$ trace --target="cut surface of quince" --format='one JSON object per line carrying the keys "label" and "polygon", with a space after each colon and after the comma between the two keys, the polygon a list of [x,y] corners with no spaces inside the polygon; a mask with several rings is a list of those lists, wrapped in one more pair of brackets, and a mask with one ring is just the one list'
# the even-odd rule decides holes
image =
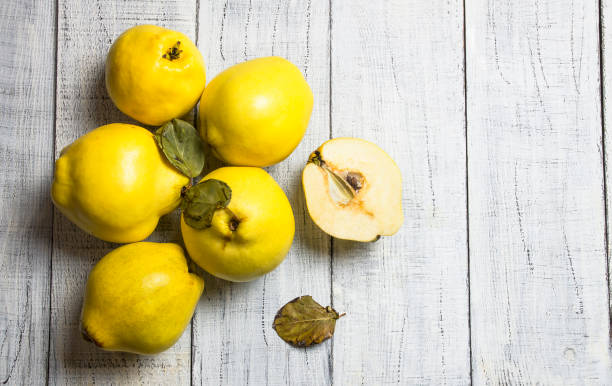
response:
{"label": "cut surface of quince", "polygon": [[392,235],[399,230],[403,222],[403,215],[401,201],[401,191],[402,187],[400,170],[391,157],[375,144],[358,138],[336,138],[326,142],[311,154],[302,175],[302,182],[308,210],[312,219],[323,231],[336,238],[359,241],[375,241],[381,236]]}

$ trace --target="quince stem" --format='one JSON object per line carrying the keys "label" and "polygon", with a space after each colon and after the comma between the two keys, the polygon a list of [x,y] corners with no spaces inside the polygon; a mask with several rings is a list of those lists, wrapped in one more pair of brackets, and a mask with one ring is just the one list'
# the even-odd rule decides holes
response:
{"label": "quince stem", "polygon": [[[229,225],[228,223],[229,228],[232,232],[237,230],[240,223],[240,219],[228,208],[225,206],[215,210],[223,210],[227,213],[230,218]],[[191,178],[188,184],[182,188],[181,193],[182,200],[186,195],[188,190],[192,188],[195,184],[195,178]]]}
{"label": "quince stem", "polygon": [[222,208],[231,218],[229,224],[229,229],[232,231],[236,231],[240,223],[240,221],[237,217],[229,208],[225,207],[223,208]]}
{"label": "quince stem", "polygon": [[188,184],[182,187],[180,196],[183,198],[185,197],[186,193],[193,185],[193,177]]}

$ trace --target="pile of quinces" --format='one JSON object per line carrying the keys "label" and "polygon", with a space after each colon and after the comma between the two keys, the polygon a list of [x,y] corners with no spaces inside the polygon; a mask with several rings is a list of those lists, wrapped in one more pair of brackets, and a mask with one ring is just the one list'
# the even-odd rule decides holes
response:
{"label": "pile of quinces", "polygon": [[[204,287],[203,279],[189,270],[183,248],[177,244],[142,242],[154,231],[160,217],[181,207],[181,235],[190,258],[210,274],[229,281],[250,281],[271,271],[281,263],[291,247],[295,229],[293,211],[283,190],[263,168],[287,158],[303,138],[313,109],[313,94],[297,66],[280,57],[266,57],[243,62],[221,72],[206,86],[203,56],[189,38],[182,33],[151,25],[132,27],[117,38],[107,55],[105,80],[108,93],[120,111],[146,125],[160,127],[153,132],[132,124],[114,123],[94,129],[63,149],[55,167],[51,199],[64,215],[85,232],[108,242],[127,243],[104,256],[89,274],[81,317],[82,336],[104,349],[149,354],[163,351],[175,343],[189,322]],[[376,145],[360,139],[340,138],[328,141],[312,153],[303,172],[303,187],[308,210],[314,222],[326,233],[342,239],[369,241],[397,232],[402,223],[400,171],[392,159]],[[201,178],[207,151],[229,166],[218,168]],[[199,100],[198,129],[179,119],[193,109]]]}

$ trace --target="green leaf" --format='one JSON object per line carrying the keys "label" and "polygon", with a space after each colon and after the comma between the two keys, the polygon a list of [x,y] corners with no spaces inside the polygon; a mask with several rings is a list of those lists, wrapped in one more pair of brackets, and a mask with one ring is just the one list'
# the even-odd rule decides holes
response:
{"label": "green leaf", "polygon": [[196,229],[204,229],[211,226],[214,213],[217,209],[226,208],[230,201],[232,193],[230,188],[225,182],[214,179],[209,179],[201,182],[190,188],[185,192],[181,203],[181,207],[186,224]]}
{"label": "green leaf", "polygon": [[276,315],[274,320],[273,327],[279,336],[286,342],[299,347],[306,347],[323,342],[325,340],[332,337],[334,333],[336,320],[345,314],[339,315],[336,311],[329,306],[325,308],[311,298],[308,294],[297,298],[291,301],[281,308]]}
{"label": "green leaf", "polygon": [[192,125],[182,120],[174,119],[161,126],[156,132],[154,137],[158,145],[170,163],[182,173],[188,177],[193,178],[199,176],[203,169],[205,164],[205,153],[202,141],[198,132]]}

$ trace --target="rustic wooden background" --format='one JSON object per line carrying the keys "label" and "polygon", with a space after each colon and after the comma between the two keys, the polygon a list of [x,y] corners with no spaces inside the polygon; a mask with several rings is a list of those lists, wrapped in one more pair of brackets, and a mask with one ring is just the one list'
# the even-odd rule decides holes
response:
{"label": "rustic wooden background", "polygon": [[[157,1],[4,0],[0,1],[0,382],[4,384],[88,384],[359,385],[612,384],[609,305],[609,231],[611,136],[605,133],[612,115],[605,107],[612,88],[612,50],[605,49],[612,41],[612,0],[403,0],[383,1],[357,0],[179,0]],[[84,133],[109,122],[132,122],[112,105],[104,88],[103,61],[111,43],[123,30],[140,23],[152,23],[183,31],[197,43],[205,57],[209,79],[226,67],[254,57],[280,55],[299,65],[315,94],[315,108],[304,140],[288,160],[268,169],[289,195],[296,217],[296,240],[286,261],[272,273],[249,284],[232,284],[206,276],[206,289],[190,326],[173,349],[155,357],[102,352],[81,340],[78,329],[79,310],[87,274],[96,261],[116,246],[87,236],[54,210],[49,195],[54,160],[62,148]],[[306,213],[299,180],[307,155],[327,138],[352,135],[376,142],[398,162],[403,174],[405,224],[399,234],[368,245],[330,239],[315,227]],[[276,311],[285,302],[303,293],[348,314],[338,322],[335,338],[311,349],[291,349],[270,328]],[[181,241],[176,214],[164,218],[151,240]]]}

